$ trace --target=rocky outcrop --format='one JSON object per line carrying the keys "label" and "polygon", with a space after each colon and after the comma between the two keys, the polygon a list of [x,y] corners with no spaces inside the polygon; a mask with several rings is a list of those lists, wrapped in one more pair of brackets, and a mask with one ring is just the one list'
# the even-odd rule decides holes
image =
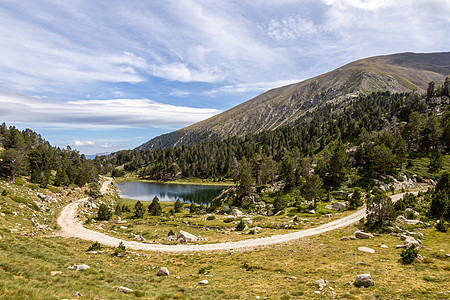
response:
{"label": "rocky outcrop", "polygon": [[356,238],[361,239],[367,239],[375,237],[372,235],[374,234],[364,232],[362,231],[355,231],[355,234]]}
{"label": "rocky outcrop", "polygon": [[334,202],[330,204],[325,206],[326,209],[337,211],[344,210],[347,208],[347,204],[343,202]]}

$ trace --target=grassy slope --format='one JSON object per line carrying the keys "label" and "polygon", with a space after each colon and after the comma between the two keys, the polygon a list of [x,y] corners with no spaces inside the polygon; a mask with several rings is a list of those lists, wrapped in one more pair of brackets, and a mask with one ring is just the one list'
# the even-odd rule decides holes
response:
{"label": "grassy slope", "polygon": [[[130,253],[121,258],[111,256],[113,249],[107,248],[103,254],[89,254],[85,252],[91,243],[75,239],[65,239],[48,235],[48,232],[37,232],[33,237],[28,234],[33,231],[30,223],[25,221],[36,212],[31,208],[20,207],[21,203],[13,202],[8,196],[0,198],[2,210],[18,211],[19,215],[6,214],[0,218],[0,299],[51,299],[74,298],[77,290],[87,299],[131,299],[141,296],[147,299],[238,299],[253,299],[257,296],[273,299],[328,298],[335,296],[356,299],[384,298],[401,299],[407,297],[423,299],[437,299],[449,296],[438,293],[450,290],[450,261],[444,254],[450,252],[449,233],[441,233],[433,229],[422,229],[425,248],[420,251],[426,262],[404,265],[398,262],[400,250],[395,250],[395,245],[402,243],[398,238],[388,235],[383,235],[370,240],[340,241],[340,237],[352,235],[356,229],[356,225],[318,236],[302,239],[288,244],[267,247],[246,252],[236,251],[209,253],[190,253],[170,254],[146,252]],[[376,282],[375,287],[360,289],[345,284],[361,273],[370,273]],[[31,191],[26,186],[6,185],[5,181],[0,181],[0,187],[23,196]],[[73,190],[69,196],[63,196],[63,202],[50,208],[57,213],[59,207],[71,200],[81,197],[84,193]],[[312,282],[321,278],[331,282],[320,294],[313,293],[319,289]],[[82,263],[92,266],[88,271],[67,271],[68,266]],[[156,276],[157,268],[167,266],[172,275],[162,278]],[[126,296],[116,291],[118,286],[126,286],[138,292]],[[368,254],[356,250],[360,246],[367,246],[376,250],[375,254]],[[198,286],[199,280],[207,279],[210,283],[205,286]],[[62,271],[61,275],[51,276],[50,271]],[[49,221],[49,227],[55,227],[54,218]],[[389,245],[388,249],[380,248],[381,244]],[[360,260],[365,265],[355,265]]]}

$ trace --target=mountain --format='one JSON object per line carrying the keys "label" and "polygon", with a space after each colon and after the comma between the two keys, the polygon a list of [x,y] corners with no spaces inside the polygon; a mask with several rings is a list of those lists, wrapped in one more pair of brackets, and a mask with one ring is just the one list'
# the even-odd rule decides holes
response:
{"label": "mountain", "polygon": [[303,116],[309,110],[314,108],[319,103],[329,101],[338,101],[361,94],[367,94],[378,91],[403,92],[415,90],[419,92],[425,92],[429,82],[443,80],[445,76],[450,74],[450,52],[442,52],[440,53],[404,53],[366,58],[348,64],[328,73],[297,83],[270,90],[254,98],[213,117],[173,132],[156,137],[136,148],[140,150],[163,148],[219,139],[229,136],[241,135],[274,129],[294,122]]}

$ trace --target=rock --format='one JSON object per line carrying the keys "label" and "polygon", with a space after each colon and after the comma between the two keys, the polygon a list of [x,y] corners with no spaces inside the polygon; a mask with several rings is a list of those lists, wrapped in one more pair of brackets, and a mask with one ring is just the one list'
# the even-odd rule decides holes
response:
{"label": "rock", "polygon": [[204,285],[209,284],[209,281],[205,279],[206,280],[201,280],[199,283],[199,284]]}
{"label": "rock", "polygon": [[420,247],[420,242],[413,237],[409,236],[407,236],[407,237],[404,241],[404,245],[408,247],[413,244],[417,247]]}
{"label": "rock", "polygon": [[350,240],[355,240],[358,239],[354,236],[350,236]]}
{"label": "rock", "polygon": [[341,202],[334,202],[330,204],[325,206],[326,209],[328,209],[336,211],[344,210],[348,207],[347,206],[345,203]]}
{"label": "rock", "polygon": [[360,261],[356,262],[356,265],[365,265],[365,263]]}
{"label": "rock", "polygon": [[310,210],[309,213],[311,214],[315,214],[315,210]]}
{"label": "rock", "polygon": [[375,253],[375,250],[368,247],[358,247],[358,250],[364,252],[371,253]]}
{"label": "rock", "polygon": [[146,239],[141,235],[137,235],[135,236],[136,240],[141,241],[146,241]]}
{"label": "rock", "polygon": [[321,216],[324,218],[331,218],[332,216],[332,214],[325,214]]}
{"label": "rock", "polygon": [[77,291],[74,295],[74,296],[79,297],[83,297],[83,295],[79,292]]}
{"label": "rock", "polygon": [[236,208],[232,209],[232,210],[230,214],[236,217],[241,217],[245,214],[243,212]]}
{"label": "rock", "polygon": [[356,276],[356,278],[354,284],[357,287],[365,287],[374,286],[374,280],[372,279],[370,274],[360,274]]}
{"label": "rock", "polygon": [[402,223],[410,224],[411,225],[415,225],[420,223],[424,223],[419,220],[415,220],[407,219],[402,215],[401,215],[397,217],[397,221],[401,222]]}
{"label": "rock", "polygon": [[85,264],[80,264],[82,265],[76,265],[68,267],[69,270],[86,270],[90,268],[89,266]]}
{"label": "rock", "polygon": [[318,279],[320,280],[316,280],[314,283],[318,285],[319,290],[322,290],[325,286],[326,288],[327,283],[328,282],[322,279]]}
{"label": "rock", "polygon": [[190,242],[194,242],[198,240],[199,239],[195,236],[189,233],[184,231],[180,231],[177,235],[177,238],[178,242],[183,243]]}
{"label": "rock", "polygon": [[126,293],[124,294],[132,293],[133,291],[132,289],[125,287],[121,286],[116,290],[119,292]]}
{"label": "rock", "polygon": [[350,239],[349,238],[345,236],[343,236],[342,238],[341,236],[341,241],[345,241]]}
{"label": "rock", "polygon": [[384,245],[379,246],[382,248],[390,248],[388,246],[383,244]]}
{"label": "rock", "polygon": [[54,276],[62,274],[62,272],[60,271],[51,271],[50,275],[51,273],[51,276]]}
{"label": "rock", "polygon": [[450,258],[450,254],[446,254],[444,255],[448,258]]}
{"label": "rock", "polygon": [[168,269],[165,267],[163,267],[159,269],[157,273],[157,276],[168,276],[170,274]]}
{"label": "rock", "polygon": [[374,237],[373,234],[364,232],[362,231],[355,231],[355,234],[356,238],[363,239],[368,239]]}

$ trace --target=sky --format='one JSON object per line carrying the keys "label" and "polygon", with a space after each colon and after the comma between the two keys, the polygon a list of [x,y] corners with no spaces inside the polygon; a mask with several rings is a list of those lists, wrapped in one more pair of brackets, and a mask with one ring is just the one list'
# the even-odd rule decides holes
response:
{"label": "sky", "polygon": [[450,0],[251,0],[197,1],[193,0],[161,1],[79,0],[75,1],[55,0],[1,0],[0,6],[0,121],[21,129],[29,128],[39,133],[53,145],[64,148],[68,146],[88,155],[135,148],[153,137],[176,130],[220,113],[273,88],[301,81],[325,73],[355,60],[372,56],[404,52],[437,52],[450,51]]}

